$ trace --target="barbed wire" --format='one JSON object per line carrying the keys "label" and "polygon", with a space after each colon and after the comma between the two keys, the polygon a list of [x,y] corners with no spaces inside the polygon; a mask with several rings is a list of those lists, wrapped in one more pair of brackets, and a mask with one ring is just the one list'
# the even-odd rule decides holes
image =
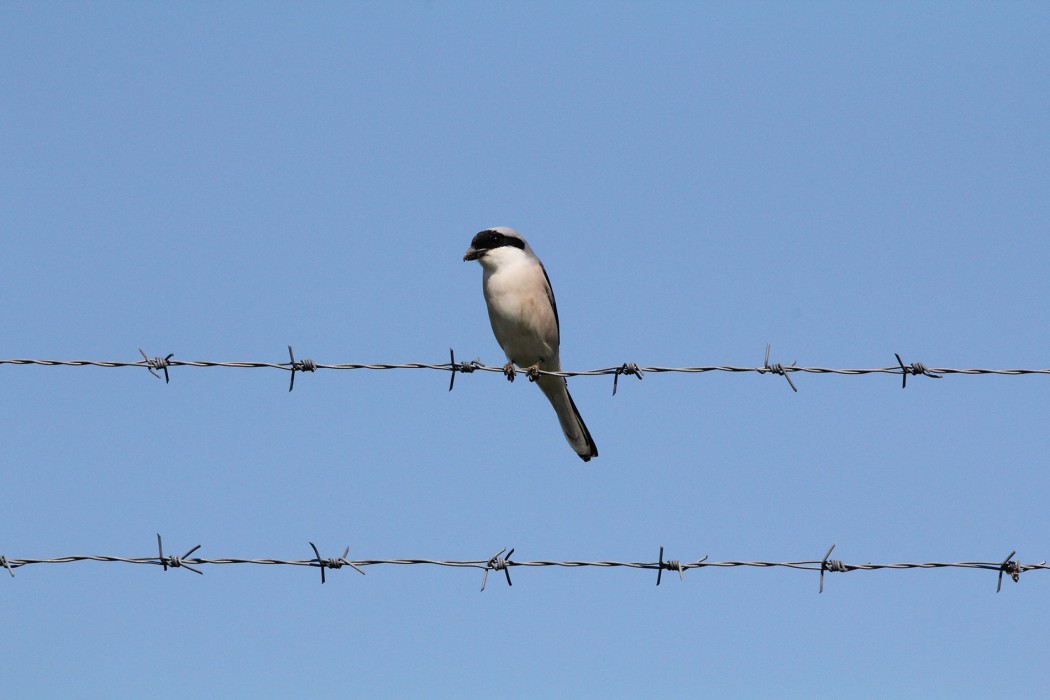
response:
{"label": "barbed wire", "polygon": [[1001,561],[974,561],[871,564],[853,564],[829,558],[836,545],[832,544],[820,560],[782,561],[709,561],[707,556],[691,562],[664,558],[664,546],[659,547],[659,558],[656,562],[620,561],[555,561],[547,560],[519,561],[510,559],[516,550],[503,549],[487,559],[469,560],[442,560],[418,558],[348,560],[349,547],[338,557],[323,558],[316,544],[309,542],[315,556],[308,559],[238,558],[211,558],[191,557],[202,545],[197,545],[181,556],[165,554],[161,534],[157,533],[157,556],[131,557],[104,555],[77,555],[48,558],[9,558],[0,554],[0,564],[13,578],[15,569],[36,564],[61,564],[85,561],[161,566],[163,570],[184,568],[201,575],[203,566],[240,564],[307,567],[320,569],[322,585],[326,582],[326,570],[335,570],[348,566],[364,576],[366,567],[385,565],[404,566],[416,565],[479,569],[483,571],[481,591],[485,590],[489,571],[504,572],[508,586],[512,586],[510,569],[517,567],[551,567],[572,568],[591,567],[653,570],[657,571],[656,586],[661,585],[663,571],[674,571],[683,581],[685,572],[692,569],[748,567],[761,568],[784,568],[819,572],[819,592],[823,593],[825,573],[843,573],[855,571],[930,569],[978,569],[998,572],[997,593],[1001,590],[1004,573],[1017,583],[1022,572],[1050,569],[1046,562],[1022,564],[1014,560],[1016,549]]}
{"label": "barbed wire", "polygon": [[[201,566],[237,564],[293,566],[320,568],[322,584],[326,582],[325,569],[334,570],[349,566],[364,575],[364,567],[384,565],[423,565],[484,570],[481,591],[484,591],[489,571],[502,571],[511,586],[510,569],[516,567],[584,567],[645,569],[657,571],[656,586],[661,584],[663,571],[676,571],[682,580],[689,569],[745,567],[764,568],[785,568],[819,572],[819,592],[823,592],[825,572],[956,568],[989,570],[998,572],[997,593],[1001,588],[1004,573],[1016,582],[1024,571],[1050,569],[1045,562],[1022,564],[1014,560],[1015,550],[1001,561],[924,562],[877,564],[873,563],[853,564],[829,558],[836,545],[831,546],[821,560],[781,561],[708,561],[707,556],[692,562],[664,559],[664,548],[660,547],[658,560],[654,562],[606,561],[515,561],[505,548],[485,560],[441,560],[420,558],[348,560],[349,547],[338,557],[323,558],[315,544],[309,543],[315,555],[311,559],[233,558],[211,558],[191,557],[201,546],[196,546],[181,556],[164,554],[161,536],[157,534],[158,555],[154,557],[127,557],[107,555],[74,555],[50,558],[10,558],[0,554],[0,566],[14,578],[14,569],[37,564],[58,564],[87,561],[161,566],[166,571],[170,568],[184,568],[201,575]],[[721,365],[682,367],[643,366],[633,363],[587,370],[551,372],[534,368],[515,368],[511,365],[489,366],[476,360],[457,363],[453,349],[448,363],[354,363],[322,364],[309,359],[296,360],[292,348],[288,347],[290,362],[219,361],[173,360],[174,354],[151,358],[140,348],[143,360],[129,361],[19,359],[0,359],[0,365],[127,367],[145,368],[158,379],[163,371],[165,383],[170,382],[169,367],[268,368],[291,372],[289,391],[294,389],[295,373],[321,370],[368,370],[423,369],[451,372],[449,391],[453,389],[456,373],[490,372],[503,374],[512,381],[519,373],[534,381],[540,375],[568,377],[614,376],[613,395],[621,375],[643,378],[644,373],[697,373],[716,372],[772,374],[784,376],[791,388],[798,391],[790,375],[795,372],[841,375],[888,374],[902,376],[902,388],[906,388],[907,376],[924,376],[938,379],[946,375],[1050,375],[1050,369],[1004,369],[927,367],[921,362],[906,363],[896,354],[897,365],[872,368],[803,367],[769,362],[770,345],[766,345],[764,364],[758,367]]]}
{"label": "barbed wire", "polygon": [[0,365],[23,365],[119,368],[124,367],[145,368],[158,379],[161,371],[166,383],[170,381],[169,368],[181,367],[265,368],[291,372],[289,391],[294,389],[296,372],[314,372],[318,370],[375,370],[420,369],[450,372],[449,392],[453,388],[457,373],[491,372],[503,374],[512,381],[516,375],[525,375],[532,381],[542,375],[573,377],[613,376],[613,396],[617,392],[619,376],[634,376],[641,380],[646,373],[678,373],[693,374],[713,372],[773,374],[784,376],[793,391],[798,390],[790,375],[796,373],[848,375],[890,374],[902,377],[902,388],[906,388],[907,376],[923,376],[938,379],[948,375],[1050,375],[1050,368],[962,368],[928,367],[921,362],[905,363],[899,354],[894,353],[898,365],[870,368],[837,368],[800,366],[769,362],[770,346],[766,345],[764,364],[756,367],[723,365],[674,367],[658,366],[643,366],[628,361],[620,365],[579,371],[548,371],[535,368],[516,368],[509,364],[497,366],[484,365],[479,359],[456,362],[454,350],[450,349],[450,361],[445,363],[320,363],[310,359],[296,360],[292,348],[288,346],[290,362],[220,361],[182,360],[173,359],[174,353],[150,358],[140,347],[141,360],[125,361],[27,359],[22,358],[0,359]]}

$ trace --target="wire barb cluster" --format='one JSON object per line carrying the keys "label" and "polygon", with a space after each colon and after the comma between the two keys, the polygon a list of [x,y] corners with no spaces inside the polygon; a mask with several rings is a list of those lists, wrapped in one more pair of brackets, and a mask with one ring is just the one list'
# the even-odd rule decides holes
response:
{"label": "wire barb cluster", "polygon": [[477,359],[467,362],[458,362],[452,349],[447,363],[348,363],[334,364],[318,363],[311,359],[296,360],[292,347],[288,346],[289,362],[215,361],[173,360],[174,353],[151,358],[139,347],[143,360],[129,361],[56,360],[14,358],[0,360],[0,365],[87,366],[110,368],[123,367],[144,367],[159,380],[161,371],[166,384],[170,381],[169,368],[180,367],[266,368],[291,372],[289,391],[294,389],[296,372],[315,372],[319,370],[368,370],[423,369],[450,372],[449,392],[453,389],[457,373],[471,374],[477,371],[503,374],[509,378],[522,374],[534,381],[540,375],[569,377],[613,376],[613,396],[617,391],[620,375],[636,376],[640,381],[645,373],[679,373],[692,374],[714,372],[771,374],[783,376],[793,391],[799,391],[791,375],[797,373],[847,375],[887,374],[902,376],[902,388],[906,388],[907,376],[922,376],[937,379],[949,374],[966,375],[1050,375],[1050,368],[999,368],[929,368],[921,362],[905,363],[899,354],[895,353],[896,365],[872,368],[837,368],[798,366],[796,361],[789,365],[770,363],[770,347],[767,343],[763,364],[755,367],[723,365],[675,367],[657,366],[642,366],[628,361],[619,365],[580,371],[548,371],[536,368],[516,368],[511,365],[489,366]]}
{"label": "wire barb cluster", "polygon": [[657,570],[656,586],[661,585],[663,571],[675,571],[684,582],[684,572],[691,569],[748,567],[761,568],[785,568],[819,572],[819,593],[823,592],[825,574],[858,571],[955,568],[990,570],[998,573],[997,594],[1001,589],[1004,573],[1017,583],[1022,572],[1037,570],[1050,570],[1046,561],[1025,565],[1015,560],[1016,550],[1000,561],[924,562],[919,563],[851,564],[829,557],[835,548],[833,543],[820,560],[782,561],[708,561],[707,555],[693,562],[664,558],[664,548],[660,546],[658,560],[654,562],[628,561],[555,561],[549,560],[515,561],[510,558],[516,550],[504,548],[489,558],[477,560],[384,559],[348,560],[349,547],[338,557],[322,558],[319,548],[312,542],[308,542],[314,554],[311,558],[298,560],[278,559],[213,558],[191,557],[202,545],[197,545],[182,556],[165,555],[161,535],[157,533],[157,557],[127,557],[104,555],[76,555],[51,558],[10,558],[0,554],[0,565],[14,578],[14,569],[35,564],[60,564],[84,561],[155,565],[167,569],[184,568],[198,574],[204,574],[198,567],[237,564],[297,566],[320,569],[321,583],[326,583],[326,569],[335,570],[348,566],[364,576],[364,567],[386,565],[423,565],[483,570],[481,591],[485,590],[489,571],[503,572],[509,588],[512,584],[509,570],[513,567],[610,568],[625,568]]}

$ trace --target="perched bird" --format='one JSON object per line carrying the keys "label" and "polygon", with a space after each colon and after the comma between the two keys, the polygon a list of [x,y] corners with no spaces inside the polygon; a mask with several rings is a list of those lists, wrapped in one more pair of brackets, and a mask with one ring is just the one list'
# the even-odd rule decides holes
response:
{"label": "perched bird", "polygon": [[[493,332],[509,361],[503,369],[512,382],[514,377],[514,365],[523,368],[556,372],[561,371],[559,353],[560,331],[557,307],[548,276],[541,262],[521,235],[510,227],[492,227],[476,234],[464,256],[464,261],[478,260],[483,269],[483,291]],[[540,374],[535,380],[554,408],[565,436],[574,451],[585,461],[597,456],[598,450],[570,395],[565,378]]]}

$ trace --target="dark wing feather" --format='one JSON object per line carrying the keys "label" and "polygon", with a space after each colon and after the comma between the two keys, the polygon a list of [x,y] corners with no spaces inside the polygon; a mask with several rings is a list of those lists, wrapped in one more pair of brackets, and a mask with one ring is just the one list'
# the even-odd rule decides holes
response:
{"label": "dark wing feather", "polygon": [[558,312],[552,286],[548,275],[541,261],[540,266],[546,280],[547,285],[546,288],[547,295],[552,307],[556,321],[556,326],[558,330],[560,339],[560,322],[558,316]]}

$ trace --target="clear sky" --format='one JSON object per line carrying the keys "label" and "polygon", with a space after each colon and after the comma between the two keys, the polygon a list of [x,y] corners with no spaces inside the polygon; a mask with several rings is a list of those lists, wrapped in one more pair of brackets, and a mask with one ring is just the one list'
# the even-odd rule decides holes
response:
{"label": "clear sky", "polygon": [[[286,345],[319,362],[444,362],[451,345],[462,360],[505,361],[487,323],[478,264],[461,261],[473,233],[495,224],[517,227],[544,261],[558,298],[566,370],[618,365],[758,365],[769,342],[773,361],[811,366],[884,367],[902,358],[940,367],[1049,367],[1050,13],[1047,3],[5,3],[0,11],[0,357],[136,361],[139,349],[184,360],[285,360]],[[518,559],[653,561],[657,558],[776,561],[820,558],[832,542],[844,562],[1000,561],[1013,549],[1025,564],[1050,559],[1048,376],[931,378],[796,376],[797,395],[781,377],[752,374],[648,375],[644,379],[574,378],[569,385],[602,454],[586,465],[571,452],[538,388],[489,373],[458,377],[453,393],[438,371],[322,372],[297,376],[294,393],[277,370],[175,368],[167,386],[140,369],[1,366],[0,371],[0,554],[16,559],[81,554],[151,556],[157,531],[172,551],[215,557],[309,558],[312,540],[325,556],[483,559],[508,546]],[[480,594],[481,571],[371,566],[366,574],[287,567],[210,566],[201,577],[182,569],[91,563],[26,566],[0,578],[5,697],[603,697],[697,693],[718,697],[990,696],[1043,684],[1050,628],[1050,572],[1030,572],[995,595],[995,571],[935,570],[831,573],[820,596],[816,573],[779,569],[701,569],[679,577],[625,569],[514,569],[511,589],[496,575]]]}

